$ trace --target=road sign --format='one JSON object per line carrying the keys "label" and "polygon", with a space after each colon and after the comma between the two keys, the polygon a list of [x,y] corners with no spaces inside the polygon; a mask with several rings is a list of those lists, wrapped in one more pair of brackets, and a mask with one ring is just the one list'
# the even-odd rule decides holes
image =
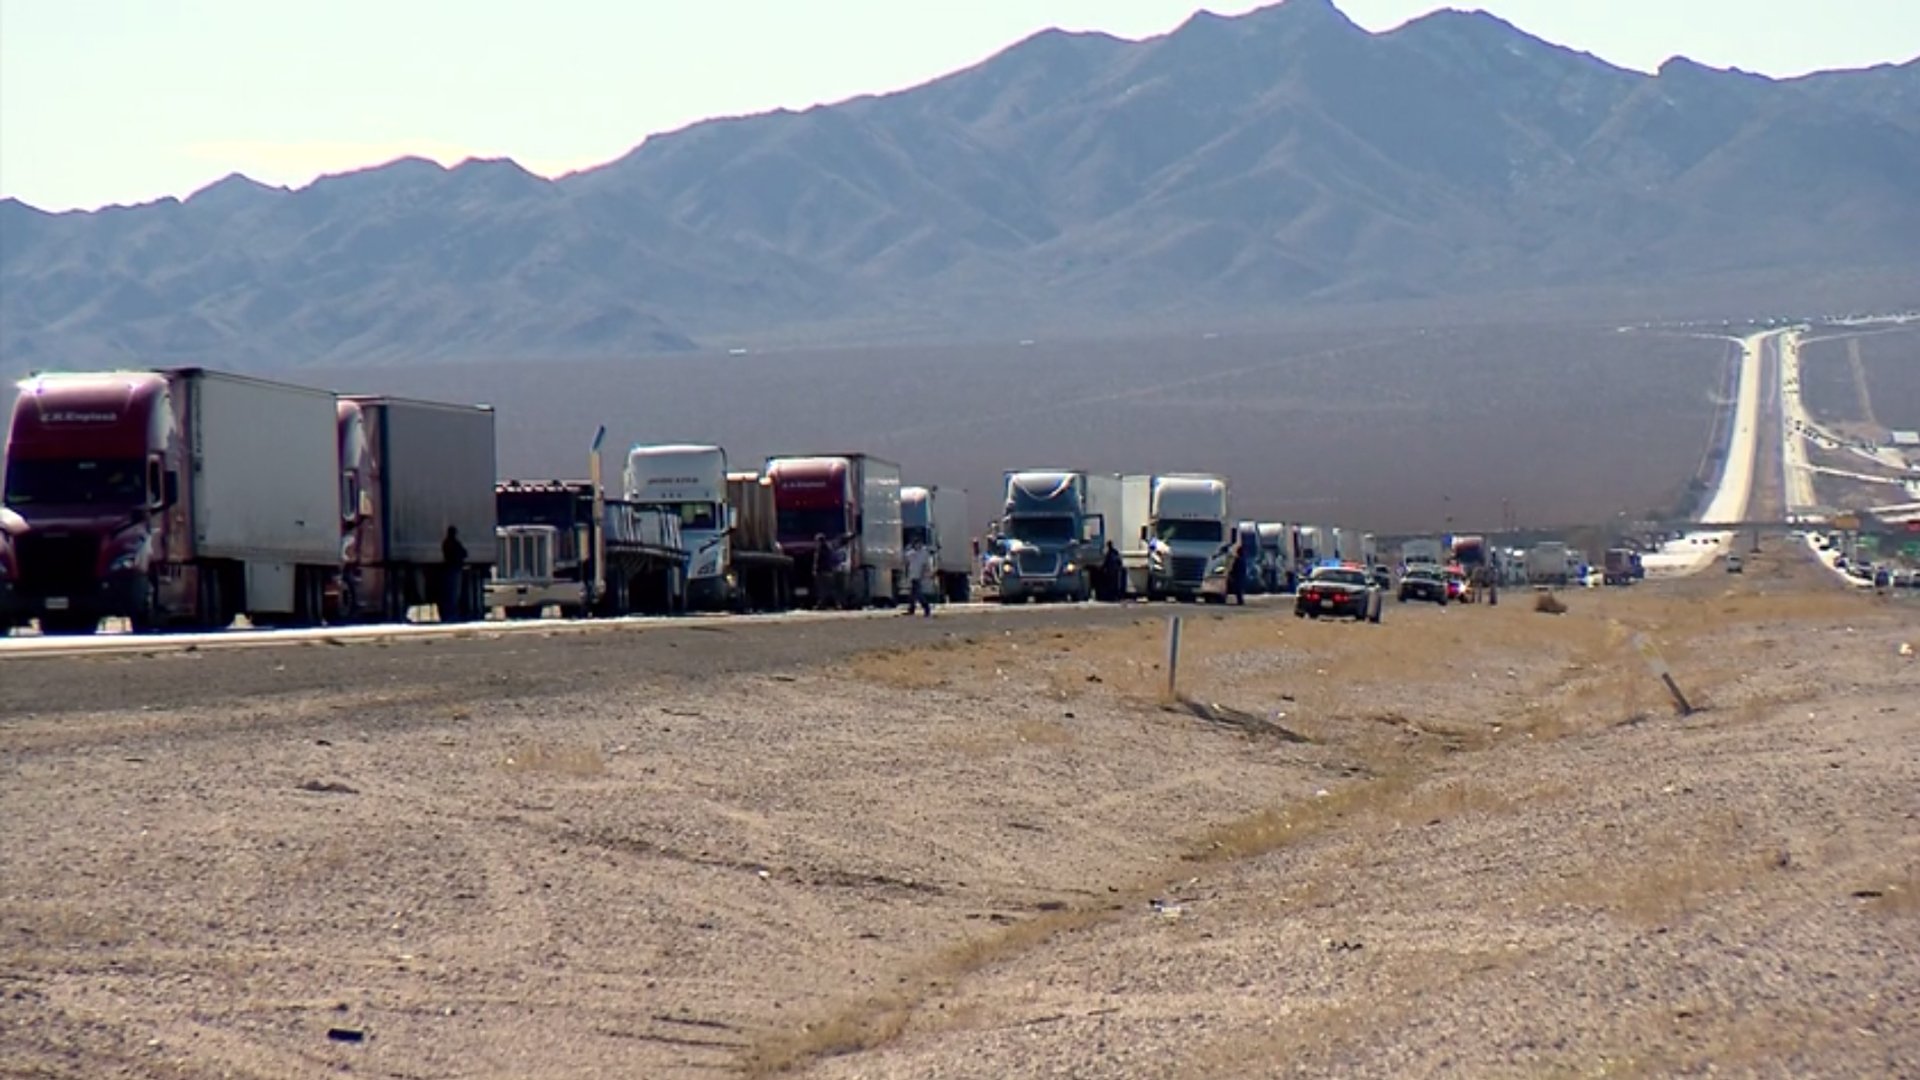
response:
{"label": "road sign", "polygon": [[1636,633],[1632,640],[1632,646],[1647,664],[1650,670],[1655,676],[1664,678],[1670,674],[1670,669],[1654,642],[1644,633]]}
{"label": "road sign", "polygon": [[1692,715],[1692,706],[1675,680],[1671,670],[1656,646],[1645,633],[1636,633],[1631,642],[1632,646],[1643,658],[1654,675],[1662,681],[1673,697],[1678,713],[1683,716]]}

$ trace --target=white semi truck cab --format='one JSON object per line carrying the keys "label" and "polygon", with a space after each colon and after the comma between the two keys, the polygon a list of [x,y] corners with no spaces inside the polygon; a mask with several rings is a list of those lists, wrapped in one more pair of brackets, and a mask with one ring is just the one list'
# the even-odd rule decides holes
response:
{"label": "white semi truck cab", "polygon": [[1148,530],[1149,598],[1169,596],[1186,601],[1202,595],[1212,602],[1225,602],[1230,555],[1229,547],[1228,488],[1226,479],[1211,475],[1157,475],[1154,481]]}
{"label": "white semi truck cab", "polygon": [[686,571],[687,607],[696,610],[720,610],[733,604],[734,579],[730,548],[731,509],[728,502],[727,459],[723,447],[692,444],[665,444],[633,446],[628,453],[625,477],[626,499],[643,508],[667,510],[679,517],[681,542],[689,554]]}

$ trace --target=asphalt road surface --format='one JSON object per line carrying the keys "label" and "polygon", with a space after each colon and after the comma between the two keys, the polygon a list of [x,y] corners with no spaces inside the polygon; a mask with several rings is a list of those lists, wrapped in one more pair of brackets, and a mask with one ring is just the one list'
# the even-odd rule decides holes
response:
{"label": "asphalt road surface", "polygon": [[359,639],[310,636],[276,647],[219,648],[217,635],[205,646],[166,644],[135,651],[49,655],[16,654],[0,661],[0,725],[11,717],[136,707],[167,709],[246,698],[340,688],[363,692],[386,687],[449,702],[536,697],[613,679],[683,679],[803,668],[863,651],[1057,627],[1096,628],[1179,614],[1205,617],[1275,610],[1291,597],[1252,598],[1246,608],[1160,604],[1021,606],[976,605],[921,618],[889,613],[674,621],[634,621],[621,624],[557,623],[543,629],[470,626],[458,633]]}

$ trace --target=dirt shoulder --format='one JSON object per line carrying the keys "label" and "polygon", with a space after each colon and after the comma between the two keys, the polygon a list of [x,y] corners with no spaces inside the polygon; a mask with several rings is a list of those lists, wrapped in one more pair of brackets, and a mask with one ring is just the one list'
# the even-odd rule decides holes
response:
{"label": "dirt shoulder", "polygon": [[[6,720],[1,805],[11,844],[0,906],[0,1010],[14,1067],[28,1076],[300,1076],[352,1072],[513,1077],[746,1073],[838,1076],[1675,1075],[1717,1064],[1719,1074],[1902,1075],[1920,1071],[1912,942],[1920,914],[1920,669],[1896,649],[1920,636],[1914,613],[1828,586],[1784,542],[1745,576],[1570,596],[1567,615],[1539,615],[1512,595],[1499,608],[1392,607],[1383,627],[1299,622],[1275,606],[1228,617],[1188,609],[1182,702],[1163,701],[1164,609],[1019,625],[833,631],[781,662],[731,641],[687,647],[762,656],[719,681],[654,670],[609,643],[594,659],[480,650],[469,664],[529,683],[498,699],[452,679],[405,679],[348,695],[298,685],[242,699],[177,691],[176,703]],[[1677,720],[1630,650],[1635,631],[1656,640],[1705,710]]]}

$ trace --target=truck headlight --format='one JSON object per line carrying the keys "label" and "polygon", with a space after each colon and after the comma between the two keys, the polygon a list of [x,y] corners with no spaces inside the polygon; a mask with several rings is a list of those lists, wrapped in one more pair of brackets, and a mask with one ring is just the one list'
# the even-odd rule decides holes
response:
{"label": "truck headlight", "polygon": [[1068,562],[1064,568],[1064,573],[1071,575],[1078,571],[1078,566],[1072,562]]}
{"label": "truck headlight", "polygon": [[138,551],[128,551],[114,557],[109,564],[108,573],[130,571],[135,569],[138,557]]}

